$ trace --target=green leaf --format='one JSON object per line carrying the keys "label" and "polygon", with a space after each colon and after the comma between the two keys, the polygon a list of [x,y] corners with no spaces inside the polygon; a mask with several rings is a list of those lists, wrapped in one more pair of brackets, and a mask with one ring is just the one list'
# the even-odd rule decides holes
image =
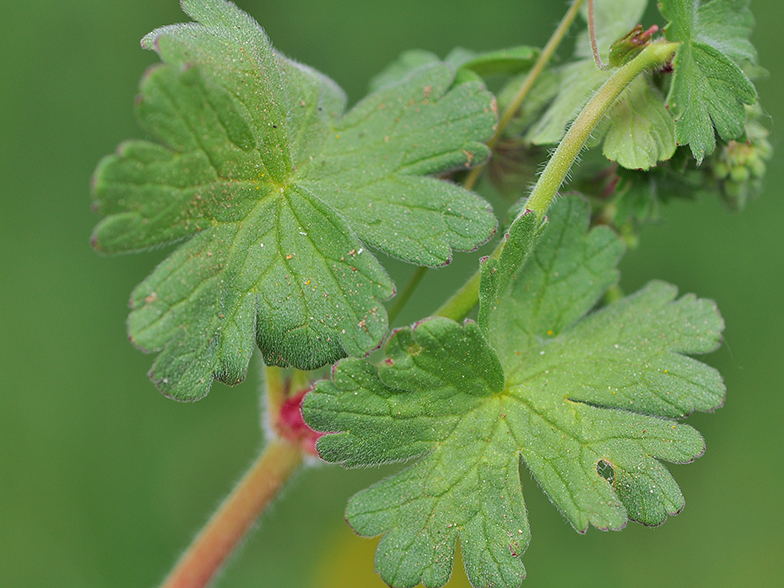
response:
{"label": "green leaf", "polygon": [[129,141],[99,164],[94,180],[95,207],[103,217],[92,238],[97,250],[109,253],[142,250],[178,241],[185,241],[132,293],[129,332],[134,343],[148,351],[161,351],[150,375],[165,394],[190,401],[206,394],[213,378],[231,384],[243,379],[254,343],[259,345],[266,362],[311,370],[347,355],[361,356],[379,345],[388,328],[383,301],[395,293],[393,284],[368,247],[419,265],[438,266],[450,262],[453,249],[471,250],[492,236],[496,222],[489,205],[475,194],[430,175],[478,164],[490,155],[483,142],[491,136],[496,119],[493,97],[477,81],[453,87],[454,71],[448,64],[433,63],[367,97],[344,115],[345,94],[328,78],[275,52],[258,23],[231,3],[221,0],[183,0],[183,9],[199,22],[162,27],[144,38],[143,45],[158,52],[164,63],[151,69],[143,80],[136,111],[143,126],[159,142]]}
{"label": "green leaf", "polygon": [[[468,73],[474,80],[500,74],[517,74],[528,69],[532,66],[539,54],[539,49],[526,46],[520,46],[513,48],[480,53],[460,47],[454,48],[444,60],[456,70],[458,81],[464,78],[468,79]],[[404,52],[381,72],[372,78],[369,87],[371,92],[376,91],[387,85],[399,82],[412,72],[420,67],[441,61],[437,55],[426,50],[413,49]]]}
{"label": "green leaf", "polygon": [[459,534],[467,573],[474,586],[518,586],[525,574],[517,556],[525,550],[530,536],[520,487],[518,449],[505,427],[498,424],[504,375],[495,352],[486,343],[475,323],[469,322],[464,326],[440,317],[395,333],[387,346],[388,358],[378,371],[365,360],[344,360],[337,365],[331,381],[320,382],[304,401],[303,412],[309,425],[317,430],[345,432],[322,437],[317,446],[323,459],[343,462],[348,466],[388,463],[428,453],[419,463],[355,496],[348,506],[347,517],[354,530],[363,536],[385,535],[378,548],[376,567],[383,580],[394,587],[413,587],[421,582],[428,586],[442,586],[450,578],[455,544]]}
{"label": "green leaf", "polygon": [[536,215],[526,208],[512,223],[504,237],[504,246],[498,259],[490,258],[485,259],[482,264],[479,296],[480,306],[478,321],[485,334],[497,326],[491,320],[492,316],[497,313],[498,306],[505,302],[518,272],[522,266],[526,263],[539,235],[545,224],[540,224]]}
{"label": "green leaf", "polygon": [[604,137],[603,152],[608,159],[616,161],[624,168],[646,170],[656,165],[658,161],[669,160],[675,152],[676,146],[674,120],[666,108],[662,96],[645,77],[638,77],[630,85],[621,101],[613,108],[609,126]]}
{"label": "green leaf", "polygon": [[401,53],[396,60],[391,63],[379,73],[370,79],[369,90],[371,93],[376,91],[387,85],[399,83],[410,73],[421,66],[434,64],[441,61],[437,55],[428,51],[416,49],[412,49]]}
{"label": "green leaf", "polygon": [[[688,296],[676,300],[676,288],[656,281],[638,293],[587,315],[605,288],[617,279],[615,265],[623,247],[608,229],[600,227],[587,232],[588,210],[582,199],[566,198],[557,203],[535,250],[526,257],[524,247],[497,261],[495,273],[508,275],[489,291],[502,292],[484,318],[487,329],[470,322],[462,326],[443,318],[429,319],[395,333],[386,348],[388,359],[377,369],[364,360],[348,359],[337,364],[331,381],[320,382],[304,401],[303,414],[311,427],[328,433],[317,444],[323,458],[350,466],[371,465],[421,457],[414,465],[352,497],[347,510],[348,523],[362,536],[382,535],[375,566],[385,581],[394,587],[441,586],[449,579],[456,541],[459,537],[467,573],[473,586],[519,586],[525,574],[520,559],[530,536],[518,469],[520,459],[576,530],[622,528],[629,519],[656,526],[683,507],[681,491],[659,460],[685,464],[703,453],[703,439],[693,428],[674,421],[694,410],[713,410],[722,404],[724,388],[718,373],[685,354],[703,354],[716,348],[723,325],[713,303]],[[533,242],[523,216],[510,241]]]}
{"label": "green leaf", "polygon": [[511,48],[478,53],[457,47],[444,60],[455,67],[470,70],[484,78],[495,75],[504,74],[514,75],[531,68],[541,52],[537,49],[526,45]]}
{"label": "green leaf", "polygon": [[689,144],[695,158],[699,163],[716,148],[716,132],[723,141],[737,139],[743,134],[746,115],[744,104],[755,104],[757,91],[740,66],[747,62],[756,64],[756,54],[749,38],[753,25],[753,17],[748,7],[748,0],[661,0],[660,10],[669,23],[665,29],[667,40],[681,42],[674,59],[674,73],[667,100],[668,105],[675,113],[677,140],[679,144]]}

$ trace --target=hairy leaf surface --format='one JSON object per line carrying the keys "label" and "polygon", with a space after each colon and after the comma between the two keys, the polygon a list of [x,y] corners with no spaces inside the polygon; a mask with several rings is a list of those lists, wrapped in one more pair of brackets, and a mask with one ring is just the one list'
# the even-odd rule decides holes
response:
{"label": "hairy leaf surface", "polygon": [[748,7],[748,0],[662,0],[659,5],[663,15],[670,21],[665,30],[667,40],[681,42],[674,59],[674,75],[667,99],[668,104],[675,114],[678,144],[689,144],[695,158],[699,163],[714,150],[716,144],[715,133],[725,142],[742,137],[746,115],[744,105],[756,103],[756,90],[740,66],[747,63],[756,64],[756,53],[749,39],[753,25],[753,17]]}
{"label": "hairy leaf surface", "polygon": [[388,358],[377,369],[365,360],[345,359],[334,368],[332,380],[319,383],[303,402],[304,418],[316,430],[333,433],[320,438],[318,449],[326,460],[357,466],[393,462],[421,456],[414,465],[352,497],[347,510],[348,521],[361,536],[384,535],[377,552],[376,566],[383,579],[394,587],[441,586],[449,579],[455,546],[459,537],[468,576],[474,586],[519,586],[525,574],[520,558],[530,537],[519,472],[520,460],[575,529],[621,529],[629,519],[656,526],[683,507],[682,493],[660,460],[683,464],[701,455],[705,446],[699,432],[675,421],[695,410],[711,411],[722,404],[724,387],[716,371],[686,355],[707,353],[717,347],[723,325],[713,303],[687,295],[677,300],[675,287],[655,281],[636,294],[594,312],[589,312],[605,289],[617,279],[615,265],[623,249],[617,237],[604,227],[587,232],[588,205],[579,198],[566,198],[556,204],[533,252],[537,232],[522,215],[511,229],[507,244],[519,250],[483,267],[482,302],[493,306],[480,314],[482,327],[469,321],[462,326],[443,318],[429,319],[395,333],[386,348]]}
{"label": "hairy leaf surface", "polygon": [[159,142],[129,141],[99,164],[94,181],[95,206],[103,217],[92,238],[97,250],[109,253],[142,250],[179,241],[185,241],[132,293],[129,332],[134,343],[149,351],[160,351],[151,376],[164,393],[180,399],[196,399],[207,393],[213,378],[232,384],[243,379],[254,343],[261,348],[266,362],[310,370],[348,355],[361,356],[378,345],[388,330],[383,301],[395,293],[393,284],[368,247],[419,265],[437,266],[449,263],[453,250],[471,250],[493,235],[496,221],[488,204],[470,191],[430,176],[483,162],[490,153],[482,142],[491,136],[496,120],[494,100],[479,81],[454,85],[455,69],[446,63],[432,63],[373,94],[344,114],[346,96],[330,79],[275,52],[257,22],[225,0],[183,0],[183,9],[198,22],[162,27],[144,38],[142,46],[157,51],[164,63],[151,69],[142,81],[137,110],[142,126]]}

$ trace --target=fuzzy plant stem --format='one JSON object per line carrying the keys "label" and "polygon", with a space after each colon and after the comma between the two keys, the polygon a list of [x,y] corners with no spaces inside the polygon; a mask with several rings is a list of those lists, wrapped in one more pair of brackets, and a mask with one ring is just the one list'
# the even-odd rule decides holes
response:
{"label": "fuzzy plant stem", "polygon": [[[679,43],[655,42],[648,45],[637,57],[618,69],[613,74],[588,102],[573,123],[550,159],[534,187],[526,203],[526,209],[535,213],[540,222],[544,222],[545,215],[573,164],[597,125],[632,81],[644,71],[668,64]],[[478,272],[437,311],[435,315],[446,317],[458,321],[463,320],[478,302],[480,273]],[[491,255],[497,258],[503,246],[503,241]],[[519,215],[526,213],[524,208]]]}
{"label": "fuzzy plant stem", "polygon": [[[554,53],[561,43],[576,17],[583,0],[574,0],[569,9],[550,38],[513,99],[500,116],[499,122],[493,135],[486,144],[492,149],[502,137],[505,129],[515,115]],[[475,306],[478,300],[480,277],[478,273],[473,276],[451,297],[437,310],[435,315],[449,317],[459,317],[464,318]],[[473,189],[485,165],[479,165],[471,170],[464,180],[463,184],[466,189]]]}
{"label": "fuzzy plant stem", "polygon": [[303,456],[299,446],[282,439],[272,439],[257,460],[199,534],[161,586],[161,588],[203,588],[209,585],[225,562],[247,534],[254,523],[301,464]]}
{"label": "fuzzy plant stem", "polygon": [[526,204],[526,208],[534,212],[539,219],[543,219],[546,212],[576,159],[596,127],[621,94],[638,75],[647,70],[663,66],[668,63],[679,43],[663,42],[652,42],[639,55],[626,64],[616,70],[587,103],[573,123],[553,154],[534,187]]}
{"label": "fuzzy plant stem", "polygon": [[592,50],[594,61],[598,68],[602,70],[608,70],[611,66],[608,64],[604,64],[600,55],[596,37],[596,33],[594,9],[594,0],[588,0],[588,26],[590,42]]}

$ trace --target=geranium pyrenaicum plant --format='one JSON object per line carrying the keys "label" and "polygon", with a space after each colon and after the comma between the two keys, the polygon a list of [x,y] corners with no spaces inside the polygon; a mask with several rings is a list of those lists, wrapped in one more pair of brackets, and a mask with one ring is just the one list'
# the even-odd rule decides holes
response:
{"label": "geranium pyrenaicum plant", "polygon": [[[685,498],[662,462],[687,463],[704,453],[704,440],[684,419],[694,411],[713,411],[723,404],[725,388],[718,372],[695,358],[718,348],[724,324],[714,303],[654,280],[630,297],[620,292],[617,264],[645,221],[657,217],[661,203],[706,192],[719,193],[738,210],[757,192],[771,151],[751,75],[759,69],[749,37],[753,23],[747,0],[661,0],[662,26],[641,24],[648,0],[575,0],[544,49],[523,46],[480,53],[458,47],[443,59],[428,51],[409,50],[371,81],[371,93],[349,109],[343,92],[330,78],[275,51],[259,24],[226,0],[182,0],[182,7],[195,22],[158,28],[141,41],[162,58],[143,78],[136,114],[152,140],[127,141],[98,164],[93,185],[95,208],[102,217],[92,238],[98,252],[117,253],[174,245],[170,255],[132,292],[129,335],[138,347],[158,354],[150,375],[164,395],[194,401],[206,395],[214,379],[232,385],[242,380],[256,346],[264,359],[271,440],[261,457],[164,583],[165,588],[204,586],[308,452],[350,468],[414,460],[410,466],[351,498],[347,521],[360,536],[380,536],[376,569],[391,587],[440,587],[450,579],[457,540],[473,587],[518,587],[525,575],[521,558],[531,538],[519,471],[525,467],[574,528],[622,529],[629,520],[656,526],[683,508]],[[419,270],[389,313],[385,305],[397,289],[376,255],[382,253],[427,269],[447,265],[455,251],[472,251],[492,238],[499,224],[488,202],[472,191],[489,159],[492,183],[511,199],[502,237],[473,277],[431,316],[388,333],[391,318],[419,285]],[[551,66],[550,58],[580,13],[589,27],[578,35],[572,58]],[[581,152],[587,164],[572,169]],[[384,345],[382,358],[368,355]]]}

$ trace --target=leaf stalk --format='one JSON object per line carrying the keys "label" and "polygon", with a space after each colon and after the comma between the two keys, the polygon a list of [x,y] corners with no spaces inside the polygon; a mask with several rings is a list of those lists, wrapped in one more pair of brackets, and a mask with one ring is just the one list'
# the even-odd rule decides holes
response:
{"label": "leaf stalk", "polygon": [[[435,312],[435,316],[439,316],[452,319],[458,322],[466,317],[477,304],[479,295],[481,273],[478,271]],[[492,255],[496,255],[501,249],[500,243]]]}
{"label": "leaf stalk", "polygon": [[588,0],[588,23],[589,37],[594,61],[599,69],[603,70],[607,70],[612,67],[608,64],[604,64],[601,58],[598,46],[596,35],[594,4],[594,0]]}
{"label": "leaf stalk", "polygon": [[[545,46],[513,99],[501,115],[494,134],[487,142],[488,147],[493,148],[503,135],[504,131],[515,115],[554,53],[561,43],[576,17],[584,0],[574,0],[574,1]],[[451,297],[436,311],[435,315],[461,321],[477,305],[480,281],[479,272],[473,276]],[[462,183],[466,189],[473,189],[486,164],[482,164],[473,168]],[[493,253],[494,257],[500,254],[500,244]]]}
{"label": "leaf stalk", "polygon": [[394,320],[403,308],[419,284],[429,268],[423,266],[418,268],[417,268],[403,290],[398,296],[394,305],[388,312],[388,321],[391,326]]}

